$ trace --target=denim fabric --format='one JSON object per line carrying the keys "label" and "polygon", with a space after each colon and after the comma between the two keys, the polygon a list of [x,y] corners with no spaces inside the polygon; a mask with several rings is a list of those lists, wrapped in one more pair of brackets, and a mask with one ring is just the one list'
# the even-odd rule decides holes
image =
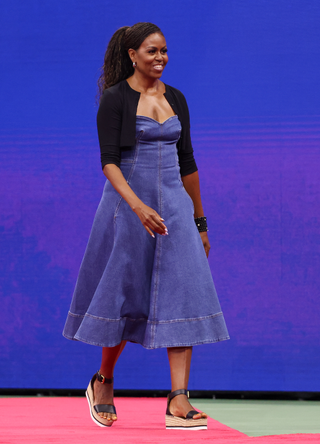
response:
{"label": "denim fabric", "polygon": [[122,154],[121,169],[125,178],[133,190],[145,204],[153,208],[164,218],[169,233],[166,237],[156,234],[154,239],[147,232],[135,214],[107,180],[94,222],[79,274],[69,313],[63,333],[65,337],[100,346],[114,346],[125,340],[139,343],[150,349],[162,347],[185,346],[214,342],[228,339],[228,334],[201,239],[193,218],[193,203],[183,186],[180,175],[176,144],[180,136],[181,126],[177,116],[171,117],[161,124],[149,117],[137,116],[136,145]]}

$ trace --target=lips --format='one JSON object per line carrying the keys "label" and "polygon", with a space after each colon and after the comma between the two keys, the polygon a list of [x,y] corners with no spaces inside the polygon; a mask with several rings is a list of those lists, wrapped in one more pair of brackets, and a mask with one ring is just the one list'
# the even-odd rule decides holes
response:
{"label": "lips", "polygon": [[157,65],[153,65],[153,67],[155,70],[162,71],[164,68],[165,67],[161,64],[155,64]]}

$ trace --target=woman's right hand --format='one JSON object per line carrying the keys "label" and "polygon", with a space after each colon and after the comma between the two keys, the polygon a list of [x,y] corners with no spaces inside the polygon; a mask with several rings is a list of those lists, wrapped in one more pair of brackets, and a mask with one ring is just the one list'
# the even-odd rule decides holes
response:
{"label": "woman's right hand", "polygon": [[104,174],[116,190],[138,216],[141,222],[150,235],[155,238],[153,231],[159,234],[164,235],[168,234],[167,228],[162,221],[164,221],[156,211],[142,202],[133,191],[124,177],[119,167],[113,164],[106,164],[103,169]]}
{"label": "woman's right hand", "polygon": [[150,207],[141,202],[142,203],[132,210],[137,214],[137,215],[145,228],[149,234],[153,237],[155,237],[153,231],[159,234],[164,235],[168,234],[167,228],[163,222],[164,221],[157,212]]}

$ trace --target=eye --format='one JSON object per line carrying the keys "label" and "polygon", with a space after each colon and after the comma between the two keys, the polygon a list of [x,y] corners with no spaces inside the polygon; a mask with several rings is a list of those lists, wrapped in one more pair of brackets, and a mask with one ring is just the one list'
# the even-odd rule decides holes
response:
{"label": "eye", "polygon": [[163,49],[160,51],[164,54],[165,54],[169,51],[168,50],[167,48]]}
{"label": "eye", "polygon": [[154,54],[155,52],[155,50],[151,49],[153,50],[149,50],[148,53],[150,54]]}

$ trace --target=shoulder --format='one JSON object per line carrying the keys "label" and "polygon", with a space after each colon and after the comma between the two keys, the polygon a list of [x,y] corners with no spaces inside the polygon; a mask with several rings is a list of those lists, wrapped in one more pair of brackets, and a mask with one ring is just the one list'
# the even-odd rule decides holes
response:
{"label": "shoulder", "polygon": [[120,82],[116,84],[105,90],[104,91],[102,94],[100,101],[100,103],[107,101],[111,101],[119,99],[123,94],[123,89],[124,91],[123,85],[120,84],[123,82]]}
{"label": "shoulder", "polygon": [[125,89],[124,88],[123,82],[119,82],[104,91],[100,99],[98,114],[102,112],[106,113],[113,112],[121,112],[123,104],[124,94]]}
{"label": "shoulder", "polygon": [[170,103],[176,107],[176,111],[177,113],[184,123],[188,122],[190,117],[189,116],[189,111],[186,99],[183,93],[179,90],[169,85],[165,85],[166,87],[166,95],[169,102]]}
{"label": "shoulder", "polygon": [[124,106],[130,106],[131,103],[135,103],[139,100],[140,94],[132,89],[131,89],[126,80],[123,80],[107,89],[103,93],[100,100],[100,105],[115,106],[118,108]]}
{"label": "shoulder", "polygon": [[184,95],[181,91],[176,88],[169,85],[165,84],[166,89],[166,93],[173,97],[174,98],[178,101],[184,104],[186,104],[187,103]]}

